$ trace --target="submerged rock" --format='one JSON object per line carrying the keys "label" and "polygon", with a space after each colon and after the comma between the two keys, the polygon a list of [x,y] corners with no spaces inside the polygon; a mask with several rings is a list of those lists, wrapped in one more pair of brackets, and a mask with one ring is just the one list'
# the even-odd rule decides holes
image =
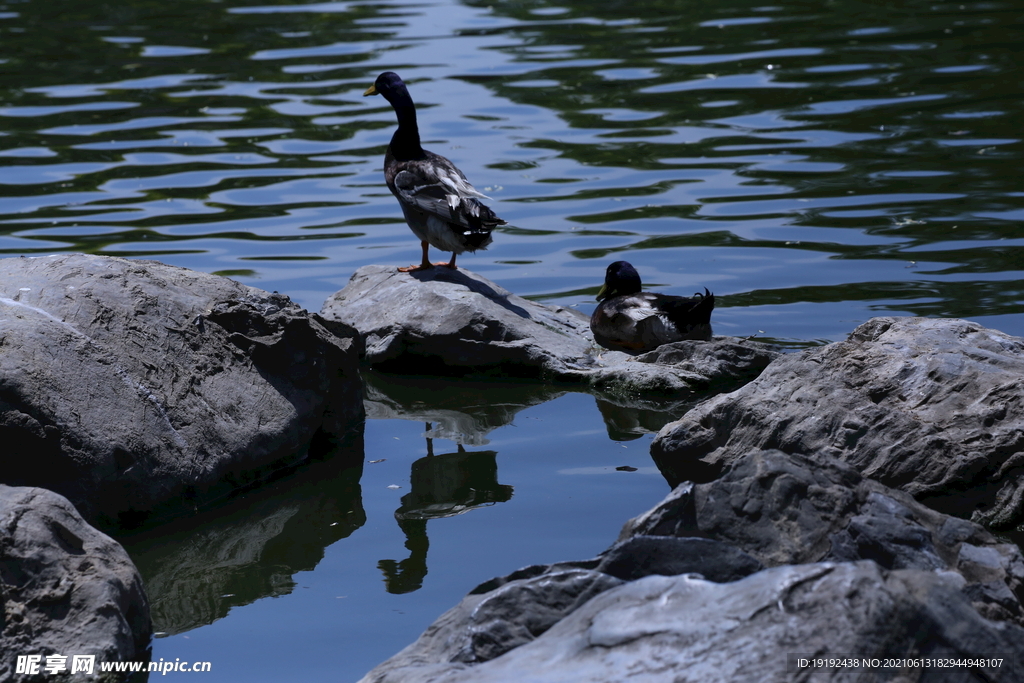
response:
{"label": "submerged rock", "polygon": [[782,357],[774,361],[756,380],[734,392],[709,399],[661,431],[652,445],[652,454],[672,486],[686,480],[707,481],[716,477],[732,462],[754,450],[772,449],[843,460],[865,476],[902,490],[942,510],[957,513],[998,529],[1013,526],[1024,518],[1024,394],[1020,389],[1024,370],[1024,340],[967,321],[914,318],[875,318],[857,328],[846,341]]}
{"label": "submerged rock", "polygon": [[[147,660],[152,632],[149,607],[140,576],[123,547],[87,524],[66,498],[41,488],[0,486],[0,680],[12,683],[32,683],[58,679],[43,672],[47,654],[66,656],[64,675],[70,674],[74,655],[94,656],[94,677],[86,679],[99,681],[99,662]],[[18,656],[41,656],[38,675],[16,673]],[[81,673],[73,680],[86,680]]]}
{"label": "submerged rock", "polygon": [[282,295],[269,293],[223,278],[149,261],[73,254],[38,258],[0,258],[0,437],[6,446],[0,457],[0,481],[43,486],[64,494],[88,517],[129,522],[158,510],[169,514],[202,504],[303,459],[313,440],[331,441],[361,429],[363,413],[356,341],[348,329],[308,313]]}
{"label": "submerged rock", "polygon": [[347,287],[328,298],[321,312],[324,317],[355,327],[364,342],[366,362],[376,368],[392,372],[419,374],[481,374],[508,378],[521,377],[587,385],[619,395],[656,394],[675,397],[737,385],[757,375],[779,353],[763,343],[731,338],[678,342],[635,357],[622,352],[607,351],[594,343],[587,316],[568,308],[538,304],[515,295],[473,272],[440,268],[401,274],[392,267],[367,265],[355,271]]}

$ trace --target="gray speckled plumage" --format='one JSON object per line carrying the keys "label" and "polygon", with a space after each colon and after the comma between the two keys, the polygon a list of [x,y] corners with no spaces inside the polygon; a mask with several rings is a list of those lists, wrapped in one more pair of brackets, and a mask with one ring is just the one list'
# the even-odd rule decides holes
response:
{"label": "gray speckled plumage", "polygon": [[608,266],[604,285],[597,297],[601,302],[592,315],[590,325],[596,341],[604,347],[615,350],[649,351],[665,343],[686,340],[710,340],[713,333],[710,321],[716,298],[705,288],[705,294],[696,294],[693,298],[642,292],[639,274],[628,262],[618,261]]}

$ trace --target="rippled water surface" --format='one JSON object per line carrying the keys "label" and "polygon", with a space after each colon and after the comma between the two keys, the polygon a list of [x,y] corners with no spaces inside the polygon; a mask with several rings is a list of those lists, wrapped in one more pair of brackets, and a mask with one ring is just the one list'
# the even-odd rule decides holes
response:
{"label": "rippled water surface", "polygon": [[[420,250],[382,180],[382,156],[396,122],[385,100],[361,96],[380,71],[396,70],[411,84],[425,146],[454,160],[506,221],[489,250],[459,257],[463,265],[524,296],[590,311],[608,261],[629,259],[652,290],[685,295],[706,286],[716,293],[715,332],[780,340],[792,348],[844,338],[858,323],[878,314],[963,317],[1024,336],[1024,192],[1020,183],[1024,6],[1021,2],[715,2],[382,2],[130,1],[115,3],[28,0],[0,4],[0,254],[10,256],[76,251],[156,259],[279,291],[315,311],[361,264],[417,262]],[[157,658],[208,659],[215,667],[203,680],[352,680],[405,644],[477,582],[527,563],[591,556],[612,541],[619,523],[652,505],[666,490],[647,457],[642,416],[626,431],[587,395],[439,386],[398,387],[381,380],[379,408],[367,425],[363,474],[307,471],[182,528],[131,543],[158,603]],[[415,516],[416,462],[427,454],[424,434],[435,434],[430,447],[486,492],[453,515]],[[482,404],[505,402],[510,414],[461,431],[465,454],[423,424],[431,409],[470,414]],[[621,464],[637,465],[636,473],[614,473]]]}

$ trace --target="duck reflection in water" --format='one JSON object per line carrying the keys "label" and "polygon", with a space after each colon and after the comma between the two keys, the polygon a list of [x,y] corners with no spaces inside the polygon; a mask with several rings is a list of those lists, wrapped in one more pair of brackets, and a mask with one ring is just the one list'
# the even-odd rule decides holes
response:
{"label": "duck reflection in water", "polygon": [[[427,554],[429,543],[426,528],[428,520],[459,515],[478,507],[508,501],[512,498],[513,487],[497,483],[496,451],[467,452],[460,443],[456,452],[434,455],[432,438],[427,437],[427,456],[414,462],[411,471],[411,491],[401,499],[402,504],[395,512],[396,521],[406,537],[405,546],[410,552],[409,557],[400,561],[382,560],[377,564],[383,573],[387,591],[393,594],[409,593],[419,589],[427,572]],[[427,434],[431,432],[431,424],[427,423]]]}

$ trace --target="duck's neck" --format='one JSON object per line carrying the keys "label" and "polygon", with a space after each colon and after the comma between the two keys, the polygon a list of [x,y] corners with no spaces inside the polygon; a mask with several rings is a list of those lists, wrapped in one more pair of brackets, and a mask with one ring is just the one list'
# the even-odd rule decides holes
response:
{"label": "duck's neck", "polygon": [[420,142],[415,107],[410,97],[406,97],[392,103],[398,119],[398,127],[393,135],[390,145],[391,152],[397,161],[404,161],[422,159],[424,155]]}

